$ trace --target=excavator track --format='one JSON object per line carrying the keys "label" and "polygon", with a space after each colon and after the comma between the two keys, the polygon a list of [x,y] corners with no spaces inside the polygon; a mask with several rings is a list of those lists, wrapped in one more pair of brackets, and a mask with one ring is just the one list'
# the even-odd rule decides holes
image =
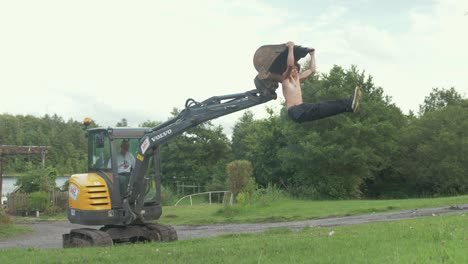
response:
{"label": "excavator track", "polygon": [[178,239],[176,231],[172,226],[165,225],[154,223],[146,223],[145,225],[150,229],[159,233],[160,239],[159,241],[164,242],[170,242],[175,241]]}
{"label": "excavator track", "polygon": [[170,242],[178,240],[176,230],[171,226],[154,223],[144,223],[142,224],[136,224],[125,226],[105,226],[98,230],[86,228],[80,229],[74,229],[68,234],[63,235],[63,248],[78,247],[109,246],[119,243],[153,242],[157,241],[162,242]]}
{"label": "excavator track", "polygon": [[76,229],[71,230],[69,234],[63,234],[63,248],[79,247],[102,246],[109,246],[113,245],[112,238],[105,232],[98,230],[86,228]]}

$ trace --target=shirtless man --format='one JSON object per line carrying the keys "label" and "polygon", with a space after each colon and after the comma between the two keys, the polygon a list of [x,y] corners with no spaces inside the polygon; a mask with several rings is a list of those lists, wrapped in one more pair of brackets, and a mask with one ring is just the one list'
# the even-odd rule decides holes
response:
{"label": "shirtless man", "polygon": [[303,103],[302,94],[300,83],[315,72],[315,49],[310,49],[309,55],[311,56],[309,69],[301,73],[300,72],[300,66],[294,59],[294,42],[287,42],[288,49],[287,64],[286,71],[281,75],[272,76],[274,80],[282,83],[282,91],[286,101],[286,105],[289,117],[294,121],[301,123],[307,121],[317,120],[327,117],[345,112],[357,112],[361,98],[361,90],[357,87],[354,92],[353,96],[351,98],[328,101],[324,101],[316,103]]}

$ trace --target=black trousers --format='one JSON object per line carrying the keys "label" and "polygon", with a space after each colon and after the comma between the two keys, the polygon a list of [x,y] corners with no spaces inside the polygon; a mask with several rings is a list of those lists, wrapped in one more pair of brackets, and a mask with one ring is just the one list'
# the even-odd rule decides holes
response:
{"label": "black trousers", "polygon": [[304,103],[299,105],[293,106],[288,109],[288,114],[290,118],[294,121],[299,123],[316,120],[339,114],[345,112],[352,112],[351,103],[351,99],[341,99],[328,101],[324,101],[316,103]]}

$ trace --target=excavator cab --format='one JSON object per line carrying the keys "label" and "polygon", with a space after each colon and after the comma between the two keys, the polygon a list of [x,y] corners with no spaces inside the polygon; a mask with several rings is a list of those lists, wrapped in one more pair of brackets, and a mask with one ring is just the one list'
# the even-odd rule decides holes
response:
{"label": "excavator cab", "polygon": [[[68,218],[70,222],[85,225],[104,225],[99,230],[87,229],[74,229],[68,234],[63,235],[63,247],[74,247],[100,245],[110,245],[121,242],[148,241],[172,241],[178,239],[175,230],[171,227],[153,223],[132,222],[130,215],[134,213],[133,208],[124,202],[132,191],[130,178],[131,174],[126,172],[122,173],[117,166],[117,154],[123,141],[129,142],[130,147],[128,152],[135,156],[142,137],[148,132],[148,128],[95,128],[87,130],[88,142],[88,173],[71,175],[69,182],[69,199]],[[144,220],[156,220],[161,216],[160,171],[159,151],[157,148],[153,153],[148,155],[144,176],[140,182],[134,182],[135,185],[144,186],[143,191],[140,195],[144,195],[143,206],[139,213],[144,216]]]}
{"label": "excavator cab", "polygon": [[[123,206],[123,201],[130,190],[129,185],[130,173],[126,172],[120,172],[117,163],[117,154],[120,150],[121,145],[124,140],[130,143],[129,153],[135,157],[140,140],[148,129],[146,128],[95,128],[88,130],[88,173],[71,175],[69,182],[69,201],[68,218],[73,223],[92,225],[107,224],[126,224],[125,220],[128,213]],[[161,214],[160,192],[159,153],[155,151],[152,159],[149,159],[143,182],[137,183],[146,186],[144,193],[145,197],[144,202],[145,219],[158,219]]]}
{"label": "excavator cab", "polygon": [[[131,162],[126,160],[121,164],[113,164],[111,145],[116,145],[112,148],[118,154],[124,144],[129,146],[127,153],[135,159],[139,142],[139,138],[116,138],[111,141],[109,138],[107,130],[102,130],[104,131],[90,132],[88,160],[88,171],[106,171],[112,175],[118,175],[120,198],[125,196],[128,186],[131,170],[135,166]],[[154,163],[151,163],[152,170],[154,173]],[[144,177],[148,179],[154,180],[154,177]],[[112,169],[117,166],[117,173]],[[150,182],[146,183],[151,186]]]}

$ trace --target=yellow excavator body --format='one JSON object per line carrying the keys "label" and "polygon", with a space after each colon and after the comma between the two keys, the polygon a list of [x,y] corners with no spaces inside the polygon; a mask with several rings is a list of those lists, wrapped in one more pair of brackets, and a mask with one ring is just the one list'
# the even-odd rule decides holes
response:
{"label": "yellow excavator body", "polygon": [[69,182],[69,195],[68,200],[70,209],[86,210],[90,211],[95,210],[111,210],[111,202],[110,197],[109,188],[107,184],[104,179],[95,173],[85,173],[83,174],[76,174],[71,176]]}

